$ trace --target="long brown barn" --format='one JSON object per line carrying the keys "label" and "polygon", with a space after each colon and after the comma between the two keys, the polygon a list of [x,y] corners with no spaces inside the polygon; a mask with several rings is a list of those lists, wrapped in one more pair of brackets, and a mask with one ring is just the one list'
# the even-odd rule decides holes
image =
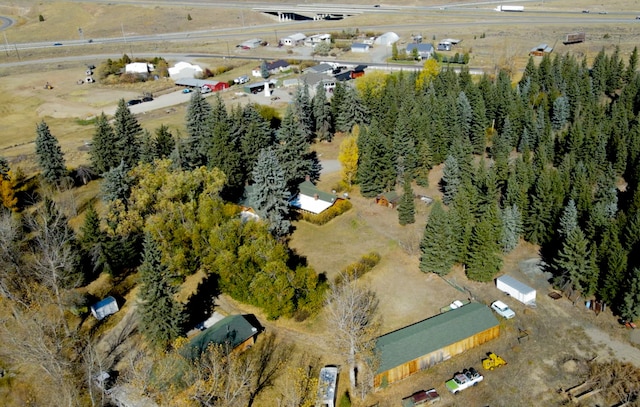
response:
{"label": "long brown barn", "polygon": [[384,386],[405,378],[415,373],[484,343],[499,336],[499,322],[487,306],[477,303],[471,303],[461,307],[435,316],[381,336],[376,340],[376,350],[380,358],[380,365],[374,380],[374,387]]}

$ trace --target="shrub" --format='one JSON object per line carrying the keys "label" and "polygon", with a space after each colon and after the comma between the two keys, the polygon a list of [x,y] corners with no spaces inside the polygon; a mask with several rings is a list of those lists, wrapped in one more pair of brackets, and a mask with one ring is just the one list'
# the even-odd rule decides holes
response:
{"label": "shrub", "polygon": [[351,407],[352,404],[351,403],[349,392],[347,390],[341,397],[339,403],[339,407]]}
{"label": "shrub", "polygon": [[303,213],[302,215],[302,219],[310,223],[318,225],[323,225],[327,223],[334,218],[346,212],[352,208],[351,202],[347,200],[339,199],[330,208],[319,214]]}
{"label": "shrub", "polygon": [[44,22],[45,20],[43,16],[43,15],[40,14],[38,17],[38,18],[40,22]]}
{"label": "shrub", "polygon": [[360,260],[357,261],[346,266],[342,271],[336,278],[335,282],[338,284],[341,283],[341,276],[346,275],[356,279],[360,277],[368,272],[376,266],[379,262],[381,257],[377,252],[370,252],[370,253],[363,255]]}

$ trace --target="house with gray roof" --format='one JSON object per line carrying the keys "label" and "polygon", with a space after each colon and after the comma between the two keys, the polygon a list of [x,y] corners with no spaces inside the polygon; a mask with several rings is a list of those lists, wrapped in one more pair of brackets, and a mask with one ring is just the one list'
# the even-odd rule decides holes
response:
{"label": "house with gray roof", "polygon": [[499,322],[488,307],[479,303],[470,303],[381,336],[376,341],[375,349],[380,358],[380,364],[374,379],[374,387],[380,387],[401,380],[419,371],[423,370],[484,343],[499,336]]}
{"label": "house with gray roof", "polygon": [[407,55],[412,55],[414,49],[416,49],[418,54],[421,59],[429,59],[433,55],[434,49],[433,45],[429,43],[412,43],[407,45],[406,51]]}

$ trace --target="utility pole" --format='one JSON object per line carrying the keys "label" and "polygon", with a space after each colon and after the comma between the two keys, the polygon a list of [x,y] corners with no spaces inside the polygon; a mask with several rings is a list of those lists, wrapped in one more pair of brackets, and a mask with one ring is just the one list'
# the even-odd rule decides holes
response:
{"label": "utility pole", "polygon": [[6,36],[6,32],[3,32],[4,37],[5,41],[5,50],[7,57],[9,56],[9,52],[8,50],[9,46],[8,41]]}

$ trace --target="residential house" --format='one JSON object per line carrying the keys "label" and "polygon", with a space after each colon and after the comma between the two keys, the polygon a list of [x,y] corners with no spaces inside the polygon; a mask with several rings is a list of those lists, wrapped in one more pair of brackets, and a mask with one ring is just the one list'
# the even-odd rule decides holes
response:
{"label": "residential house", "polygon": [[330,64],[326,63],[321,63],[319,64],[308,68],[303,72],[307,73],[326,74],[330,74],[333,72],[334,68],[335,67]]}
{"label": "residential house", "polygon": [[407,55],[411,55],[415,52],[412,50],[416,49],[420,59],[429,59],[433,55],[434,49],[433,45],[429,43],[421,43],[419,44],[413,43],[407,45],[406,52]]}
{"label": "residential house", "polygon": [[152,71],[155,69],[153,65],[145,62],[136,62],[130,63],[125,65],[125,73],[134,74],[144,75],[148,75]]}
{"label": "residential house", "polygon": [[[272,75],[274,75],[285,71],[289,69],[290,65],[287,61],[279,59],[281,60],[276,60],[271,62],[267,62],[266,65],[267,71]],[[252,77],[262,77],[262,69],[261,65],[260,65],[252,69]]]}
{"label": "residential house", "polygon": [[495,316],[487,306],[477,303],[470,303],[381,336],[376,341],[375,350],[380,358],[380,364],[374,378],[374,387],[381,387],[403,379],[421,370],[426,369],[434,365],[498,337],[500,332],[499,323]]}
{"label": "residential house", "polygon": [[227,346],[232,350],[241,352],[253,346],[258,335],[264,329],[253,315],[240,315],[238,314],[225,317],[193,338],[184,348],[183,355],[187,357],[196,358],[211,344],[223,345]]}
{"label": "residential house", "polygon": [[281,39],[281,43],[286,46],[297,46],[303,44],[306,38],[307,38],[305,34],[300,33],[296,33],[288,36]]}
{"label": "residential house", "polygon": [[325,192],[316,188],[316,186],[308,179],[298,185],[298,193],[294,197],[290,199],[289,204],[297,209],[315,214],[320,214],[332,206],[339,198],[334,194]]}

